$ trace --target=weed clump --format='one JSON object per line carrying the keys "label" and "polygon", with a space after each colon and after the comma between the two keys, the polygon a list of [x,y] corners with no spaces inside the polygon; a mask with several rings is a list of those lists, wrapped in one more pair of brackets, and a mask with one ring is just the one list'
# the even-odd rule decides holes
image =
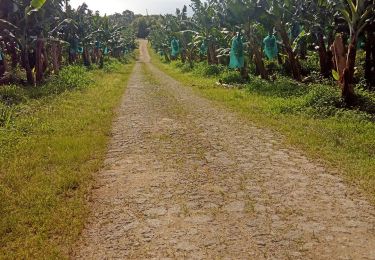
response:
{"label": "weed clump", "polygon": [[81,66],[68,66],[61,70],[60,74],[58,76],[54,77],[50,83],[45,85],[44,87],[52,90],[54,87],[55,89],[54,93],[59,93],[68,90],[78,89],[82,89],[88,86],[89,83],[91,82],[87,74],[87,69]]}
{"label": "weed clump", "polygon": [[250,83],[246,87],[248,91],[268,96],[279,97],[285,97],[283,98],[291,97],[300,96],[306,93],[307,90],[305,86],[291,79],[285,77],[281,77],[273,82],[268,81],[261,79],[258,77],[252,77]]}
{"label": "weed clump", "polygon": [[246,80],[243,78],[242,77],[239,72],[235,71],[231,71],[229,70],[224,72],[220,75],[219,82],[223,84],[242,84],[246,83]]}
{"label": "weed clump", "polygon": [[205,76],[209,77],[214,76],[220,75],[222,73],[226,70],[225,66],[221,65],[217,65],[213,64],[214,65],[208,65],[204,63],[200,62],[202,63],[197,63],[194,68],[194,73],[198,75]]}
{"label": "weed clump", "polygon": [[92,82],[88,73],[87,69],[82,66],[67,66],[62,69],[59,74],[50,78],[44,85],[33,87],[29,87],[25,88],[20,86],[13,85],[3,86],[0,87],[0,127],[8,127],[11,123],[18,112],[25,109],[29,100],[42,98],[60,94],[66,91],[70,91],[76,89],[84,89]]}
{"label": "weed clump", "polygon": [[26,101],[27,99],[27,94],[25,90],[21,87],[14,85],[8,85],[6,86],[0,86],[0,102],[4,104],[9,106],[12,105],[16,105]]}

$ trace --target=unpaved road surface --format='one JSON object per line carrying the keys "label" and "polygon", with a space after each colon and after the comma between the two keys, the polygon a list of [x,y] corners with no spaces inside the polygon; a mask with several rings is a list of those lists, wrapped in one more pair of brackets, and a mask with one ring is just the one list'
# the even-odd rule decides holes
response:
{"label": "unpaved road surface", "polygon": [[193,93],[191,89],[183,86],[153,66],[147,53],[146,42],[142,41],[140,61],[136,65],[114,124],[112,140],[105,167],[97,177],[90,203],[92,213],[73,258],[86,259],[301,259],[375,259],[375,210],[369,203],[338,177],[332,174],[319,164],[307,158],[300,152],[282,144],[280,136],[265,129],[261,129],[241,119],[235,114],[217,106]]}

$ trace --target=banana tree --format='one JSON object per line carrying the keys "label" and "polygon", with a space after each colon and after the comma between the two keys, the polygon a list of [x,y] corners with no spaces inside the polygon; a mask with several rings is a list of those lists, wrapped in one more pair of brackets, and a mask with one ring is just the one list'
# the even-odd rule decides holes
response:
{"label": "banana tree", "polygon": [[[228,2],[227,6],[228,14],[226,18],[234,25],[238,26],[245,31],[245,35],[249,43],[246,44],[250,58],[250,60],[254,60],[256,67],[257,71],[263,79],[268,79],[269,77],[268,73],[265,67],[263,60],[261,42],[262,42],[260,33],[262,25],[255,21],[258,19],[259,11],[255,1],[249,0],[233,0]],[[247,75],[247,72],[243,72],[244,75]]]}
{"label": "banana tree", "polygon": [[[369,20],[365,29],[366,40],[365,47],[366,54],[365,63],[365,76],[367,83],[370,88],[375,86],[375,12],[373,12],[369,18],[368,20]],[[375,4],[375,1],[368,1],[369,5],[371,2]]]}
{"label": "banana tree", "polygon": [[167,29],[165,25],[164,24],[164,16],[161,16],[154,24],[151,28],[151,30],[149,38],[153,48],[164,55],[166,61],[168,62],[170,61],[169,52],[169,38]]}
{"label": "banana tree", "polygon": [[202,1],[198,0],[192,0],[191,6],[194,12],[192,19],[192,23],[194,23],[194,30],[199,31],[205,38],[207,45],[207,60],[208,64],[218,64],[217,51],[217,36],[218,38],[221,30],[217,28],[220,27],[219,19],[218,14],[215,9],[215,1],[210,1],[202,3]]}
{"label": "banana tree", "polygon": [[[353,80],[354,74],[357,49],[358,38],[359,36],[366,26],[368,22],[368,18],[373,14],[375,5],[364,0],[356,0],[355,2],[352,0],[346,0],[346,1],[337,5],[337,8],[346,21],[350,31],[349,47],[348,45],[345,58],[339,51],[335,51],[336,64],[339,60],[346,59],[345,66],[337,66],[337,72],[339,81],[342,91],[342,96],[348,104],[352,104],[354,97],[354,84]],[[339,50],[338,47],[344,45],[338,37],[334,45],[334,50]]]}
{"label": "banana tree", "polygon": [[65,46],[69,46],[69,42],[65,40],[69,38],[69,34],[72,30],[73,32],[78,30],[78,28],[75,23],[71,18],[67,18],[62,21],[58,23],[56,27],[55,27],[50,31],[48,33],[48,41],[50,42],[51,46],[52,67],[55,74],[58,74],[61,66],[62,58],[62,46],[67,45]]}
{"label": "banana tree", "polygon": [[46,0],[33,0],[31,1],[10,1],[13,3],[12,8],[5,19],[0,19],[0,25],[2,30],[1,34],[8,38],[13,42],[20,48],[21,52],[21,56],[26,73],[27,81],[32,86],[35,82],[34,76],[32,70],[33,61],[30,65],[30,45],[36,39],[31,37],[31,33],[35,33],[36,25],[37,25],[36,20],[35,14],[46,4]]}
{"label": "banana tree", "polygon": [[298,6],[302,3],[296,0],[283,1],[281,0],[260,0],[257,2],[258,10],[263,10],[264,17],[260,17],[261,23],[266,24],[270,22],[274,25],[282,40],[283,47],[287,55],[289,64],[291,69],[293,78],[298,81],[302,80],[300,69],[300,64],[297,56],[292,47],[292,43],[288,35],[287,30],[287,26],[289,21],[291,21],[295,14],[298,10]]}
{"label": "banana tree", "polygon": [[316,50],[319,56],[320,70],[321,75],[327,78],[331,77],[332,67],[333,67],[332,58],[333,60],[332,51],[327,47],[332,44],[334,39],[335,23],[335,17],[331,14],[335,13],[332,3],[326,1],[306,0],[305,3],[305,11],[299,18],[304,21],[307,26],[307,31],[308,31],[315,36],[316,44]]}
{"label": "banana tree", "polygon": [[202,43],[204,41],[204,37],[200,36],[198,32],[191,30],[185,30],[180,32],[181,35],[184,40],[183,42],[184,46],[183,47],[186,53],[186,56],[188,60],[189,64],[190,67],[193,68],[193,64],[195,60],[196,53],[199,47]]}

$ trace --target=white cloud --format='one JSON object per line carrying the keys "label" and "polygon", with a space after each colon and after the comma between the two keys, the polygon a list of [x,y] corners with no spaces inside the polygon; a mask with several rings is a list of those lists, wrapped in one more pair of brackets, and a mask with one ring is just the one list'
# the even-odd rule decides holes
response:
{"label": "white cloud", "polygon": [[93,0],[71,0],[70,4],[75,8],[84,2],[88,5],[90,9],[95,11],[98,10],[102,14],[112,14],[116,12],[120,13],[125,10],[130,10],[137,14],[146,14],[146,9],[149,14],[156,14],[175,13],[176,8],[182,8],[184,4],[189,6],[191,0],[107,0],[103,1]]}

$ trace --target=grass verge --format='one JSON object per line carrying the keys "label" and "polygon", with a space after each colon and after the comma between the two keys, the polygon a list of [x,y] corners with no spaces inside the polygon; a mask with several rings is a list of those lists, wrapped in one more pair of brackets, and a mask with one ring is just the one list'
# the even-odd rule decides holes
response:
{"label": "grass verge", "polygon": [[218,87],[216,83],[219,74],[214,77],[205,77],[193,72],[183,72],[178,66],[166,64],[161,61],[158,55],[150,49],[153,64],[177,80],[188,86],[192,86],[195,91],[202,96],[214,101],[219,104],[229,108],[262,127],[267,127],[283,134],[285,138],[286,143],[291,144],[303,150],[311,157],[315,159],[320,159],[328,166],[340,171],[348,182],[361,187],[369,197],[371,201],[375,203],[375,126],[373,115],[362,112],[335,108],[332,103],[336,102],[337,90],[330,90],[325,86],[320,86],[302,89],[297,86],[292,86],[286,81],[269,84],[255,80],[247,85],[242,89],[235,88],[229,89]]}
{"label": "grass verge", "polygon": [[[118,65],[118,68],[104,71],[96,70],[91,71],[81,77],[87,76],[91,82],[86,88],[68,89],[57,94],[30,99],[14,109],[18,111],[13,119],[0,129],[0,259],[43,259],[68,258],[71,247],[81,232],[88,212],[85,202],[85,197],[88,193],[93,176],[102,166],[110,136],[111,123],[114,116],[114,108],[118,105],[133,67],[133,63],[126,65]],[[26,92],[27,96],[34,96]]]}

